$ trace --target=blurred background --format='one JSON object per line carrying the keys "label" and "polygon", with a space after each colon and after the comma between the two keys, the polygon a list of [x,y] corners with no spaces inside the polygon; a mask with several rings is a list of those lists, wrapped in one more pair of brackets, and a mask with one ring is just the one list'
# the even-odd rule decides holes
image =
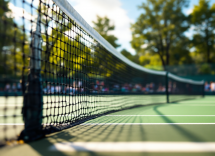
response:
{"label": "blurred background", "polygon": [[[99,142],[111,141],[128,142],[133,141],[196,142],[211,143],[215,146],[214,96],[208,96],[204,97],[204,89],[206,95],[215,95],[215,0],[68,0],[81,16],[78,20],[73,17],[74,13],[66,1],[50,0],[0,0],[0,119],[0,147],[12,143],[17,144],[17,138],[21,143],[36,140],[48,134],[72,127],[73,130],[64,131],[59,135],[54,135],[42,143],[27,146],[43,155],[49,155],[44,153],[51,146],[62,141],[73,141],[93,142],[95,138]],[[105,39],[114,47],[117,51],[101,40],[97,38],[91,28],[85,30],[86,23],[82,21],[82,17]],[[210,152],[211,147],[209,143],[205,149]],[[201,146],[197,144],[194,152]],[[191,99],[181,104],[180,101]],[[133,62],[126,60],[122,55],[123,55]],[[81,124],[79,128],[73,125]],[[157,125],[162,125],[163,130]],[[109,131],[105,126],[110,126]],[[134,62],[140,66],[131,63]]]}
{"label": "blurred background", "polygon": [[172,0],[104,0],[68,0],[72,5],[91,26],[93,27],[122,54],[132,61],[146,68],[157,70],[165,70],[182,77],[189,78],[196,80],[205,80],[205,88],[206,94],[215,94],[215,10],[215,0],[182,0],[178,1]]}

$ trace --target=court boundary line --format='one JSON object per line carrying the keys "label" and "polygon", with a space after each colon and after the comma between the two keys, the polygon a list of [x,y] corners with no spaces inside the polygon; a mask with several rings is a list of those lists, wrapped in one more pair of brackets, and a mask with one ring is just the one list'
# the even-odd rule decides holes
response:
{"label": "court boundary line", "polygon": [[74,152],[78,151],[95,152],[180,152],[178,153],[185,152],[215,152],[215,142],[62,142],[60,143],[56,143],[48,148],[51,151],[57,151]]}
{"label": "court boundary line", "polygon": [[[211,117],[215,116],[215,115],[104,115],[105,116],[113,116],[111,117],[117,116],[115,117],[120,116],[126,116],[124,117],[129,116],[147,116],[145,117],[150,116],[181,116],[181,117],[185,116],[186,118],[186,116],[190,117],[188,116],[193,117],[210,117],[211,116]],[[14,115],[0,115],[0,117],[6,117],[4,116],[10,117],[14,117]],[[77,117],[74,115],[59,115],[60,117],[63,116],[68,116]],[[24,115],[19,115],[21,114],[15,116],[18,117],[22,116]]]}
{"label": "court boundary line", "polygon": [[112,117],[117,116],[179,116],[183,117],[184,116],[196,117],[200,116],[198,117],[208,117],[213,116],[211,117],[215,116],[215,115],[104,115],[107,116],[114,116]]}
{"label": "court boundary line", "polygon": [[[78,124],[83,126],[85,125],[88,126],[105,125],[215,125],[215,123],[81,123],[83,124]],[[25,124],[23,123],[0,123],[0,126],[15,126],[13,125],[19,126],[19,125],[21,126]],[[41,124],[45,126],[46,125],[55,125],[53,124]],[[64,125],[69,125],[67,124],[61,124]]]}
{"label": "court boundary line", "polygon": [[91,126],[102,125],[215,125],[215,123],[81,123],[83,124],[79,124],[82,125],[90,126],[93,125]]}

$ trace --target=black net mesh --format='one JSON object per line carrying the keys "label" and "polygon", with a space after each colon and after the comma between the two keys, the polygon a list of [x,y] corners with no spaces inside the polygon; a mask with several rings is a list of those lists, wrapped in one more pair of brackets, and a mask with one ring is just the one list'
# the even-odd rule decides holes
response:
{"label": "black net mesh", "polygon": [[[0,72],[1,76],[0,81],[0,141],[4,143],[9,140],[18,138],[27,141],[31,141],[40,138],[46,134],[67,128],[103,114],[123,109],[149,104],[162,103],[166,102],[167,91],[166,88],[167,84],[166,73],[149,71],[129,64],[125,60],[120,54],[109,51],[87,31],[81,27],[63,11],[51,0],[14,0],[8,1],[4,0],[0,0],[0,60]],[[186,89],[188,83],[182,85],[172,79],[169,83],[170,95],[173,93],[191,95]],[[202,91],[193,92],[203,85],[192,85],[192,95],[202,95]],[[175,84],[178,88],[177,92],[173,92]]]}

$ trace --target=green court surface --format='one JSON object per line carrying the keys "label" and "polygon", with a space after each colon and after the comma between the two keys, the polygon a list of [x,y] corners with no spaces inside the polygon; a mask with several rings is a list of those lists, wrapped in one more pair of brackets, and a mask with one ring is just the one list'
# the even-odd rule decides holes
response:
{"label": "green court surface", "polygon": [[54,156],[60,155],[65,156],[69,155],[86,156],[95,156],[102,155],[106,156],[111,155],[134,155],[158,156],[156,155],[169,156],[187,155],[196,156],[211,156],[215,155],[215,96],[206,96],[208,97],[166,104],[156,104],[143,106],[116,112],[99,117],[65,130],[50,135],[43,139],[27,144],[7,146],[0,149],[0,156],[23,155],[33,156],[44,155],[50,155]]}

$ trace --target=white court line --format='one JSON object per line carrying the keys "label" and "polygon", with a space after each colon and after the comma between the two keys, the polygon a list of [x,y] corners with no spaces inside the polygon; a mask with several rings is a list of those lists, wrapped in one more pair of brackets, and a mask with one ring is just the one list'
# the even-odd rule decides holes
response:
{"label": "white court line", "polygon": [[[193,104],[189,103],[185,104],[174,104],[168,103],[170,104],[164,103],[163,102],[163,105],[180,107],[189,106],[196,107],[201,106],[205,106],[203,107],[208,106],[215,106],[215,104]],[[0,107],[5,107],[3,108],[10,107],[19,107],[20,108],[24,106],[22,105],[1,105],[0,103]],[[145,106],[145,104],[142,104],[142,106]],[[47,108],[47,104],[46,106],[43,108]],[[156,104],[158,105],[162,105],[162,104]],[[68,104],[67,107],[70,107]],[[57,105],[54,105],[51,107],[55,106]],[[67,105],[65,104],[66,105],[61,105],[63,106]],[[149,104],[148,106],[150,106]]]}
{"label": "white court line", "polygon": [[[54,113],[55,117],[67,116],[71,116],[78,117],[76,116],[82,117],[86,117],[88,115],[73,115],[74,113],[71,115],[72,114],[60,115],[56,116],[56,113],[55,115]],[[12,117],[15,115],[0,115],[0,117],[5,117],[3,116]],[[24,116],[21,114],[17,114],[14,116]],[[46,115],[44,114],[43,114],[44,116]]]}
{"label": "white court line", "polygon": [[[14,115],[0,115],[0,117],[14,117]],[[17,117],[22,116],[24,115],[15,115]]]}
{"label": "white court line", "polygon": [[63,143],[57,143],[49,147],[50,152],[51,151],[61,151],[70,152],[83,151],[90,152],[88,151],[95,152],[215,152],[215,142],[65,142]]}
{"label": "white court line", "polygon": [[171,104],[173,105],[165,104],[170,106],[173,107],[186,107],[184,106],[189,107],[207,107],[205,106],[215,107],[215,105],[208,105],[210,104],[204,105],[177,105]]}
{"label": "white court line", "polygon": [[200,100],[200,99],[197,101],[193,100],[195,101],[190,100],[186,101],[187,100],[181,101],[177,102],[179,103],[198,103],[205,102],[205,103],[209,102],[213,102],[215,101],[210,101],[203,99],[205,100]]}
{"label": "white court line", "polygon": [[[85,125],[89,126],[94,125],[215,125],[215,123],[83,123],[78,125]],[[20,125],[24,125],[24,123],[0,123],[0,126],[4,126],[17,125],[17,126]],[[55,125],[53,124],[41,124],[44,125]],[[70,125],[65,123],[63,124],[60,125]]]}
{"label": "white court line", "polygon": [[[24,125],[24,123],[0,123],[0,126],[12,126],[17,125],[15,126]],[[51,125],[56,125],[54,124],[41,124],[46,126]],[[65,123],[63,124],[59,124],[62,125],[70,125]]]}
{"label": "white court line", "polygon": [[182,106],[186,105],[184,106],[189,105],[215,105],[214,102],[212,103],[176,103],[178,104],[174,103],[165,103],[163,104],[172,105],[182,105]]}
{"label": "white court line", "polygon": [[211,117],[215,116],[215,115],[105,115],[106,116],[181,116],[181,117],[185,116],[198,117],[210,117],[211,116]]}
{"label": "white court line", "polygon": [[79,125],[85,125],[89,126],[94,125],[215,125],[215,123],[83,123]]}
{"label": "white court line", "polygon": [[[211,117],[215,116],[215,115],[104,115],[105,116],[183,116],[181,117],[186,116],[190,116],[193,117],[191,116],[202,117],[210,117],[211,116]],[[0,115],[0,117],[6,117],[4,116],[8,117],[12,117],[15,115]],[[60,115],[57,117],[66,116],[72,116],[76,117],[76,115],[71,115],[67,114],[69,115]],[[17,116],[15,117],[22,116],[24,115],[18,114],[14,116]],[[83,115],[82,115],[83,117],[85,116]]]}
{"label": "white court line", "polygon": [[11,126],[18,125],[16,126],[20,125],[24,125],[24,123],[0,123],[0,126]]}
{"label": "white court line", "polygon": [[3,104],[5,105],[0,105],[0,107],[22,107],[24,105],[19,105],[13,104],[15,105],[11,104],[9,105]]}
{"label": "white court line", "polygon": [[201,103],[195,104],[197,103],[193,104],[195,103],[183,103],[177,104],[171,103],[167,103],[167,105],[178,105],[183,106],[192,105],[196,106],[201,105],[199,106],[204,105],[210,105],[215,106],[215,104],[211,103]]}
{"label": "white court line", "polygon": [[[4,126],[17,125],[17,126],[20,125],[24,125],[24,123],[0,123],[0,126]],[[57,125],[55,124],[52,123],[48,124],[41,124],[46,126],[51,125]],[[62,123],[64,124],[60,124],[61,125],[70,125],[66,123]],[[58,125],[59,125],[59,124],[58,124]]]}
{"label": "white court line", "polygon": [[[194,103],[192,104],[199,103],[214,103],[214,101],[182,101],[177,103],[181,104],[185,103],[183,104],[190,103]],[[170,101],[170,103],[171,103],[171,102]]]}

